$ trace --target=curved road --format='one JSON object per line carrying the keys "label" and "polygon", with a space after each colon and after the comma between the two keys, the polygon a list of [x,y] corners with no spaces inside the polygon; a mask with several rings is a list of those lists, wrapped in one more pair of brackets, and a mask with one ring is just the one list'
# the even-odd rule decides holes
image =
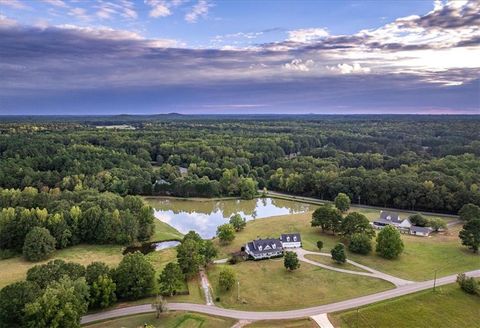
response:
{"label": "curved road", "polygon": [[[286,319],[299,318],[339,311],[355,308],[377,302],[428,289],[433,287],[433,280],[411,283],[391,290],[334,303],[302,309],[285,311],[269,312],[242,311],[222,308],[210,305],[195,304],[187,303],[169,303],[167,307],[171,310],[179,310],[202,313],[242,320],[263,320]],[[154,311],[149,304],[141,305],[117,309],[83,316],[81,320],[82,324],[118,317],[135,314],[145,313]],[[439,286],[455,282],[457,274],[436,279],[436,285]],[[476,270],[465,273],[469,276],[480,277],[480,270]]]}

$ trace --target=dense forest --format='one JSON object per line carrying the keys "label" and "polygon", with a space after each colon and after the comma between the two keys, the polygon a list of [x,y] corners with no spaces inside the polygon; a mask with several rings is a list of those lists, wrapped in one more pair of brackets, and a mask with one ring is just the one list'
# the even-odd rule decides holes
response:
{"label": "dense forest", "polygon": [[62,193],[94,189],[100,192],[111,192],[122,196],[135,195],[169,194],[179,196],[239,196],[250,199],[258,189],[266,189],[332,200],[340,192],[346,193],[355,203],[410,209],[456,213],[463,204],[470,203],[480,205],[480,119],[472,116],[413,117],[407,116],[306,116],[212,117],[168,115],[147,117],[73,118],[46,118],[3,121],[0,125],[0,187],[4,189],[33,187],[40,191],[58,188]]}

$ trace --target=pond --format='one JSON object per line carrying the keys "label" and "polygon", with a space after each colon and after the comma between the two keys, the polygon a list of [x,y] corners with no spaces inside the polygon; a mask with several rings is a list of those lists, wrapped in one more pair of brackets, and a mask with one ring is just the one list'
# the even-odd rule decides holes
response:
{"label": "pond", "polygon": [[139,251],[144,254],[147,254],[154,251],[159,251],[164,249],[171,248],[175,247],[181,243],[178,241],[172,240],[174,241],[152,242],[145,243],[140,246],[130,246],[125,249],[123,253],[124,254],[132,253],[136,251]]}
{"label": "pond", "polygon": [[270,198],[261,198],[250,200],[231,199],[227,200],[197,200],[164,198],[148,198],[147,201],[154,209],[156,218],[170,225],[175,228],[180,232],[184,234],[191,230],[196,231],[203,238],[208,239],[215,236],[217,227],[222,224],[227,223],[230,217],[234,214],[238,213],[248,221],[251,220],[281,215],[300,213],[315,209],[315,205],[280,199]]}

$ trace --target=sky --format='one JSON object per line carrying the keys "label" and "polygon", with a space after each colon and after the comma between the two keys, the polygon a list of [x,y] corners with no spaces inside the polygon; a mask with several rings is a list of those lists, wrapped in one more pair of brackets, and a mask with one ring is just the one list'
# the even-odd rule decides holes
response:
{"label": "sky", "polygon": [[0,115],[64,114],[79,115],[180,113],[189,114],[250,114],[271,113],[306,114],[480,114],[480,0],[403,0],[350,1],[344,0],[295,1],[283,0],[68,0],[0,0]]}

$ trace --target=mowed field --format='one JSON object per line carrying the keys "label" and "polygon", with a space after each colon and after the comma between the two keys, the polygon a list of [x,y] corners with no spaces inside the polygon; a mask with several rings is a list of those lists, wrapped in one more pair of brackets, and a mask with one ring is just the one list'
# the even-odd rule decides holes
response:
{"label": "mowed field", "polygon": [[328,315],[335,327],[348,328],[366,327],[385,328],[395,327],[398,328],[406,328],[410,327],[421,328],[465,328],[476,328],[480,327],[480,297],[468,294],[462,291],[457,284],[452,284],[437,288],[436,292],[429,290],[413,294],[367,306],[359,309],[358,313],[354,310],[337,313]]}
{"label": "mowed field", "polygon": [[[458,235],[462,225],[454,225],[446,233],[434,234],[430,237],[420,237],[408,235],[401,235],[405,245],[404,253],[396,260],[387,260],[377,256],[374,251],[369,255],[365,256],[351,253],[347,251],[347,258],[381,271],[405,279],[420,281],[432,279],[436,269],[438,276],[442,276],[480,268],[480,255],[473,253],[462,245]],[[322,251],[328,253],[335,244],[341,241],[341,237],[321,232],[320,228],[312,228],[310,223],[311,219],[311,212],[289,215],[249,221],[245,229],[237,234],[233,242],[229,245],[219,247],[220,251],[219,257],[227,257],[230,252],[238,251],[246,242],[259,237],[263,238],[272,237],[278,238],[281,233],[297,232],[301,233],[303,247],[308,250],[317,251],[316,242],[321,239],[324,243]],[[370,212],[370,217],[374,216]]]}
{"label": "mowed field", "polygon": [[157,320],[155,313],[151,313],[119,318],[83,326],[83,327],[94,328],[143,328],[145,324],[153,326],[157,328],[220,328],[230,328],[236,321],[233,319],[217,317],[194,313],[182,312],[170,312],[162,314]]}
{"label": "mowed field", "polygon": [[218,277],[223,265],[212,266],[208,271],[209,280],[213,288],[213,298],[219,297],[220,301],[215,304],[228,308],[258,311],[275,311],[307,307],[317,305],[325,304],[391,289],[393,285],[383,280],[356,275],[336,272],[318,267],[302,262],[300,268],[289,273],[284,267],[282,258],[260,261],[245,261],[229,267],[233,269],[240,284],[240,301],[237,300],[238,287],[234,286],[230,291],[222,291],[218,285]]}

